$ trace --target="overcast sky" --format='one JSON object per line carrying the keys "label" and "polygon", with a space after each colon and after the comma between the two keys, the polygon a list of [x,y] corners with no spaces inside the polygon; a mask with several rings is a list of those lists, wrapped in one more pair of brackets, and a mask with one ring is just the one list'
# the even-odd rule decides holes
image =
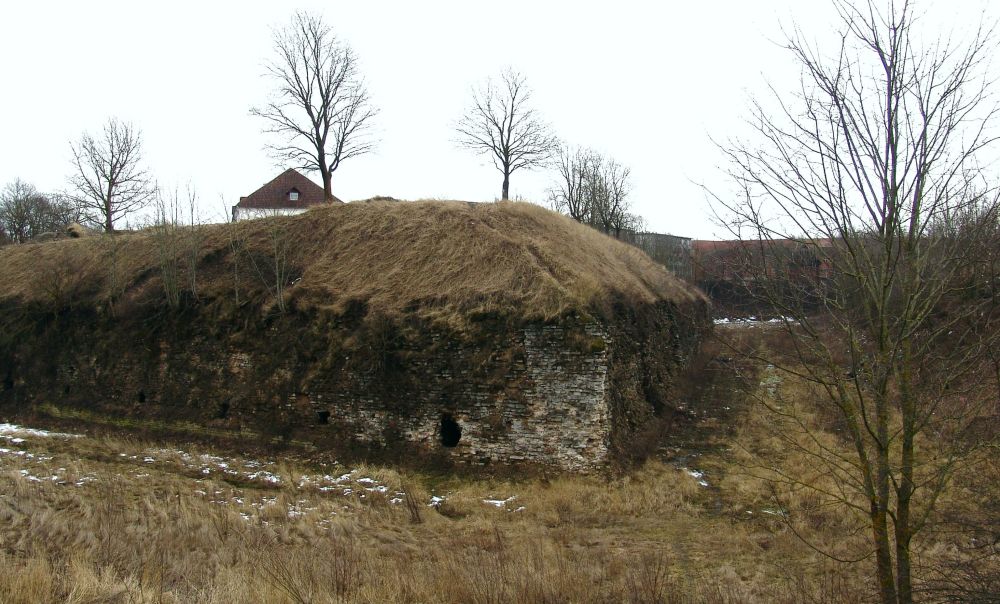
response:
{"label": "overcast sky", "polygon": [[[96,133],[110,115],[132,122],[142,130],[146,164],[162,185],[195,184],[204,219],[219,220],[227,208],[282,170],[266,153],[261,121],[249,115],[249,108],[266,102],[271,86],[262,69],[272,52],[271,29],[285,25],[296,8],[319,12],[342,40],[354,47],[378,114],[376,153],[345,162],[334,175],[333,192],[345,201],[385,194],[404,199],[433,198],[493,201],[499,194],[501,178],[488,160],[455,147],[453,127],[469,100],[471,87],[508,65],[521,72],[534,92],[534,105],[563,140],[599,150],[633,169],[632,203],[650,230],[702,238],[724,235],[712,222],[709,205],[696,182],[721,188],[721,155],[712,143],[739,133],[750,95],[764,95],[768,81],[781,91],[794,88],[797,71],[777,44],[783,28],[795,24],[817,39],[829,34],[832,14],[829,3],[821,0],[718,0],[714,2],[396,2],[48,2],[0,2],[0,186],[18,177],[45,191],[64,190],[71,169],[69,142],[88,130]],[[925,24],[958,29],[1000,12],[984,0],[924,2]],[[510,195],[542,203],[554,176],[543,171],[513,174]]]}

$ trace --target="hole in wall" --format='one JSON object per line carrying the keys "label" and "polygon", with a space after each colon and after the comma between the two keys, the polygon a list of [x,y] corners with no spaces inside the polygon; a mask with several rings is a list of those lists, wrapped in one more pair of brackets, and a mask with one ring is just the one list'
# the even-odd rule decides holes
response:
{"label": "hole in wall", "polygon": [[317,423],[325,425],[329,423],[330,411],[326,410],[318,410],[316,413]]}
{"label": "hole in wall", "polygon": [[139,390],[137,394],[136,399],[138,403],[145,403],[146,401],[146,395],[144,391],[145,390]]}
{"label": "hole in wall", "polygon": [[222,401],[218,406],[216,417],[218,419],[226,419],[228,416],[230,405],[228,401]]}
{"label": "hole in wall", "polygon": [[7,391],[14,389],[14,382],[12,376],[8,375],[3,379],[3,390]]}
{"label": "hole in wall", "polygon": [[446,447],[455,447],[460,440],[462,431],[461,427],[450,414],[445,413],[441,416],[439,433],[441,444]]}
{"label": "hole in wall", "polygon": [[64,386],[63,390],[63,394],[66,395],[70,394],[71,390],[70,384],[69,386],[68,384]]}

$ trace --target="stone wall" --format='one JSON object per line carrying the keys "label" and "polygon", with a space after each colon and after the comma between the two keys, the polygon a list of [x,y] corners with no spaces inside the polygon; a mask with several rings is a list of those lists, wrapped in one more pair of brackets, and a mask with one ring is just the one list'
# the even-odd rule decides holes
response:
{"label": "stone wall", "polygon": [[82,410],[94,418],[128,419],[128,425],[191,426],[263,439],[305,443],[335,455],[359,455],[455,464],[545,465],[583,472],[632,457],[635,434],[657,413],[669,406],[669,386],[697,340],[704,307],[683,310],[665,303],[636,312],[619,311],[613,324],[569,317],[557,323],[512,324],[503,318],[480,318],[456,331],[413,319],[388,320],[372,314],[342,315],[289,314],[254,322],[213,323],[198,315],[174,318],[150,331],[129,329],[88,316],[64,316],[45,325],[40,322],[33,338],[20,338],[16,347],[0,352],[8,367],[0,394],[0,414],[12,408]]}
{"label": "stone wall", "polygon": [[605,328],[594,322],[580,325],[531,324],[514,328],[489,324],[471,335],[421,329],[394,339],[389,350],[373,353],[372,333],[349,329],[326,331],[292,323],[272,326],[263,332],[208,336],[194,325],[164,330],[157,334],[101,333],[101,326],[63,324],[49,346],[44,337],[30,343],[53,350],[49,356],[27,346],[13,358],[12,389],[0,392],[0,410],[11,400],[67,408],[83,408],[98,417],[190,425],[310,443],[333,451],[360,446],[365,451],[386,451],[462,464],[542,464],[581,472],[607,463],[611,423],[608,401],[608,369],[613,340]]}
{"label": "stone wall", "polygon": [[[553,325],[525,327],[506,344],[504,361],[494,359],[487,367],[449,363],[449,358],[473,359],[478,351],[451,341],[439,347],[440,355],[406,368],[408,372],[421,375],[424,387],[370,396],[330,386],[347,376],[334,375],[315,380],[307,392],[294,397],[296,406],[306,404],[312,415],[347,429],[351,439],[387,445],[386,440],[397,437],[426,449],[446,449],[450,456],[472,463],[542,463],[580,471],[603,464],[607,456],[610,422],[607,395],[608,347],[612,340],[598,324],[588,324],[577,335],[576,346],[566,343],[570,335],[565,328]],[[461,430],[455,443],[448,431]],[[484,373],[495,373],[492,380],[484,380]]]}

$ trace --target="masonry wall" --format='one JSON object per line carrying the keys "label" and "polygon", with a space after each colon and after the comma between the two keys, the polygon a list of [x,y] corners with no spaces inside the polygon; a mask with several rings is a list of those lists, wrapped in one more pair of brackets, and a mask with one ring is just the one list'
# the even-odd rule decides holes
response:
{"label": "masonry wall", "polygon": [[[288,321],[258,333],[208,335],[194,326],[177,325],[154,334],[103,333],[83,322],[33,342],[13,358],[12,388],[0,393],[0,410],[13,402],[59,413],[82,409],[92,417],[160,425],[197,425],[205,428],[308,443],[329,451],[387,452],[457,464],[542,464],[581,472],[607,463],[612,418],[608,406],[608,372],[612,338],[602,324],[485,326],[476,332],[459,334],[422,329],[387,339],[369,328],[323,328]],[[49,336],[62,341],[45,344]]]}
{"label": "masonry wall", "polygon": [[[580,471],[606,462],[610,424],[607,400],[608,345],[611,339],[598,324],[590,324],[573,333],[575,345],[566,343],[571,333],[559,325],[529,326],[487,345],[443,339],[439,334],[429,338],[432,355],[419,355],[412,345],[402,351],[410,361],[397,370],[401,375],[386,377],[370,372],[352,375],[345,367],[314,378],[290,401],[298,413],[324,419],[354,440],[388,447],[403,440],[425,451],[435,451],[463,463],[540,463]],[[377,385],[382,378],[400,386]]]}
{"label": "masonry wall", "polygon": [[635,435],[658,413],[670,409],[670,384],[696,344],[708,315],[704,304],[681,307],[666,302],[646,307],[609,309],[614,323],[570,317],[555,323],[519,323],[503,317],[475,317],[456,331],[412,316],[389,318],[361,307],[330,314],[312,312],[214,319],[203,309],[162,316],[133,323],[85,311],[57,316],[39,314],[31,329],[0,348],[0,418],[24,411],[68,415],[114,424],[163,427],[239,435],[267,442],[297,442],[337,456],[423,460],[435,465],[537,464],[584,472],[634,456]]}

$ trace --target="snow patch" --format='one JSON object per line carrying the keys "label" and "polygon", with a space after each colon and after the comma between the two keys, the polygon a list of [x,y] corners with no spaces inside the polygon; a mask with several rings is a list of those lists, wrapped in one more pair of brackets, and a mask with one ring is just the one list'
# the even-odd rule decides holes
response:
{"label": "snow patch", "polygon": [[483,499],[482,501],[487,504],[492,505],[498,508],[502,508],[508,503],[516,499],[516,495],[513,495],[505,499]]}
{"label": "snow patch", "polygon": [[[8,435],[22,435],[44,437],[55,437],[70,438],[79,437],[80,435],[75,434],[51,432],[46,430],[27,428],[13,424],[5,423],[0,423],[0,436],[12,440]],[[23,442],[23,440],[15,442]]]}

